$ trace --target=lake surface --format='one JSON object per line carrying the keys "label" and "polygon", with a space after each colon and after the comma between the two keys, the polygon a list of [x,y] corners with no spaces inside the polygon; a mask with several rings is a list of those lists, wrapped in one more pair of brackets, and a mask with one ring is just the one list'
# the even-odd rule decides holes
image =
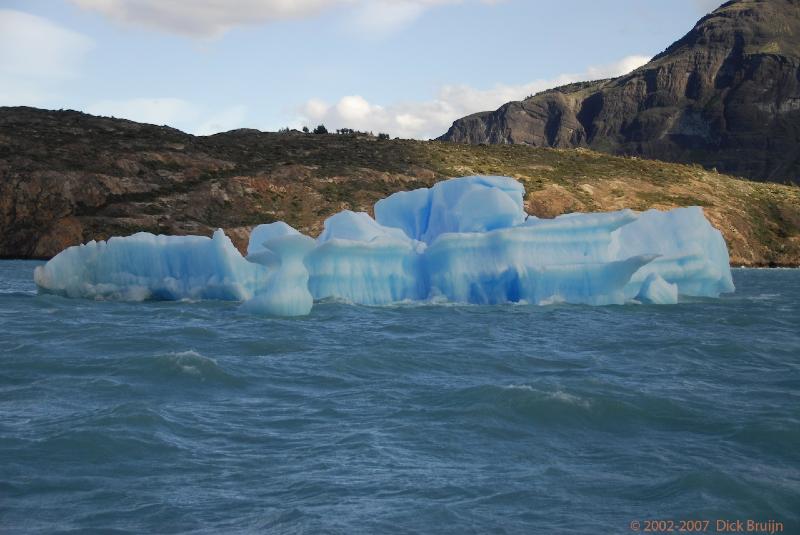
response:
{"label": "lake surface", "polygon": [[125,303],[73,300],[37,294],[31,277],[35,262],[0,261],[0,532],[235,533],[630,533],[631,521],[703,519],[714,520],[780,520],[786,533],[800,533],[800,270],[734,270],[737,293],[718,300],[696,300],[673,306],[405,306],[374,308],[323,302],[302,319],[265,319],[241,313],[235,303]]}

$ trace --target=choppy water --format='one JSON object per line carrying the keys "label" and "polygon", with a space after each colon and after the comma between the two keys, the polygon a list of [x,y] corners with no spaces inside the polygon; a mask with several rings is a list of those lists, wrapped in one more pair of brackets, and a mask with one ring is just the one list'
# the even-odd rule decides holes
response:
{"label": "choppy water", "polygon": [[0,262],[0,532],[114,531],[136,533],[202,532],[347,533],[629,533],[633,519],[774,519],[784,523],[786,534],[800,530],[800,270],[735,270],[736,295],[664,307],[505,306],[499,307],[433,306],[374,308],[334,304],[317,305],[309,318],[287,320],[250,317],[228,302],[115,304],[36,295],[32,279],[33,262]]}

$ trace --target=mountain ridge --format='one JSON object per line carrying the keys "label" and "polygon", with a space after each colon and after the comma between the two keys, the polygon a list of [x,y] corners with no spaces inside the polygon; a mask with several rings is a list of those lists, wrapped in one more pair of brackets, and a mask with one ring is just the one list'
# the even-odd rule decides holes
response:
{"label": "mountain ridge", "polygon": [[439,140],[473,144],[523,144],[538,147],[572,148],[581,147],[619,155],[632,155],[682,163],[698,163],[708,168],[757,180],[791,183],[800,178],[800,3],[796,0],[733,0],[702,18],[690,31],[644,65],[618,78],[575,83],[537,93],[523,100],[506,103],[495,111],[480,112],[457,120]]}

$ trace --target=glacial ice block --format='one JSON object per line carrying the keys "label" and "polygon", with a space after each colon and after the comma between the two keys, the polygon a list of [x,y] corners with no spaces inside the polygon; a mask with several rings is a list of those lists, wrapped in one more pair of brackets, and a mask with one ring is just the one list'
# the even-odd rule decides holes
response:
{"label": "glacial ice block", "polygon": [[301,233],[283,221],[273,223],[258,225],[251,231],[247,251],[248,257],[268,249],[265,244],[269,241],[289,235],[300,235]]}
{"label": "glacial ice block", "polygon": [[376,221],[381,225],[399,228],[411,238],[430,244],[441,234],[453,232],[480,232],[515,226],[522,223],[526,216],[523,207],[524,187],[511,177],[487,176],[470,176],[439,182],[430,189],[424,188],[408,192],[400,192],[377,202],[375,206]]}
{"label": "glacial ice block", "polygon": [[324,224],[324,229],[316,241],[321,244],[335,239],[362,242],[370,242],[377,239],[391,239],[409,243],[413,241],[400,229],[384,226],[375,221],[369,214],[362,212],[353,212],[349,210],[345,210],[328,218]]}
{"label": "glacial ice block", "polygon": [[375,220],[369,214],[345,210],[329,218],[316,241],[282,222],[260,225],[252,231],[246,259],[240,254],[220,229],[212,238],[156,236],[144,233],[69,248],[35,271],[35,280],[40,289],[73,297],[131,299],[225,299],[243,301],[243,309],[262,314],[290,316],[308,314],[315,300],[336,299],[367,305],[380,305],[404,301],[437,300],[481,304],[520,302],[539,304],[559,302],[602,305],[635,301],[662,304],[678,302],[678,295],[716,296],[733,290],[727,250],[721,234],[708,223],[699,207],[637,213],[630,210],[590,214],[570,214],[547,220],[525,215],[523,208],[524,187],[513,178],[472,176],[440,182],[433,187],[395,194],[375,204]]}
{"label": "glacial ice block", "polygon": [[519,228],[519,236],[526,238],[527,246],[523,253],[527,257],[532,257],[534,261],[543,264],[586,263],[599,263],[620,260],[633,256],[652,253],[645,250],[627,256],[618,254],[618,241],[615,235],[615,231],[637,220],[640,215],[630,210],[626,209],[621,211],[589,214],[568,214],[549,219],[528,218]]}
{"label": "glacial ice block", "polygon": [[99,299],[141,300],[152,299],[170,300],[197,299],[246,300],[253,296],[259,288],[263,288],[269,278],[270,270],[261,265],[246,261],[222,231],[218,229],[211,238],[196,236],[156,236],[145,232],[67,248],[44,265],[35,268],[34,279],[40,289],[66,296]]}
{"label": "glacial ice block", "polygon": [[399,229],[381,226],[367,214],[344,211],[329,218],[325,223],[325,229],[317,240],[318,246],[306,257],[305,264],[310,273],[309,288],[315,299],[338,299],[361,304],[378,305],[407,300],[418,300],[426,297],[419,271],[420,254],[425,245],[410,238]]}
{"label": "glacial ice block", "polygon": [[650,304],[676,304],[678,301],[678,288],[677,284],[672,284],[665,281],[662,277],[655,273],[650,273],[645,279],[641,286],[636,298],[639,302]]}
{"label": "glacial ice block", "polygon": [[250,262],[263,265],[270,269],[269,277],[264,285],[256,290],[256,295],[242,304],[243,309],[257,314],[281,316],[299,316],[306,315],[312,310],[313,298],[308,288],[309,274],[304,262],[305,257],[316,246],[313,239],[300,233],[290,226],[282,222],[257,226],[251,234],[247,259]]}
{"label": "glacial ice block", "polygon": [[638,255],[625,260],[609,261],[604,258],[607,254],[583,254],[598,249],[593,242],[606,243],[610,240],[610,232],[595,233],[593,228],[582,238],[575,234],[548,231],[534,227],[515,227],[482,233],[452,233],[441,235],[425,252],[423,262],[425,278],[431,295],[446,297],[449,301],[482,304],[496,304],[513,302],[542,303],[561,302],[600,305],[625,303],[624,289],[634,272],[652,260],[653,255]]}
{"label": "glacial ice block", "polygon": [[636,273],[626,287],[626,296],[631,297],[635,296],[645,279],[651,274],[657,274],[666,281],[677,285],[680,295],[716,297],[723,293],[734,292],[727,247],[721,233],[709,223],[700,207],[675,208],[667,212],[649,210],[640,214],[636,221],[622,227],[615,232],[616,250],[615,256],[619,259],[641,254],[656,254],[660,256]]}

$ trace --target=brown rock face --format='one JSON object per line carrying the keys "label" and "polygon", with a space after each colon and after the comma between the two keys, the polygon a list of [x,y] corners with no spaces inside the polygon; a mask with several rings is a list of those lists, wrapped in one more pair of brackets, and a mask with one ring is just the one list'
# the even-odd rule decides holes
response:
{"label": "brown rock face", "polygon": [[574,84],[539,93],[523,101],[507,103],[496,111],[475,114],[456,121],[441,140],[475,144],[524,144],[540,147],[585,147],[614,154],[635,155],[675,162],[693,163],[761,181],[800,182],[800,0],[737,0],[727,3],[699,21],[689,33],[641,68],[619,78]]}

